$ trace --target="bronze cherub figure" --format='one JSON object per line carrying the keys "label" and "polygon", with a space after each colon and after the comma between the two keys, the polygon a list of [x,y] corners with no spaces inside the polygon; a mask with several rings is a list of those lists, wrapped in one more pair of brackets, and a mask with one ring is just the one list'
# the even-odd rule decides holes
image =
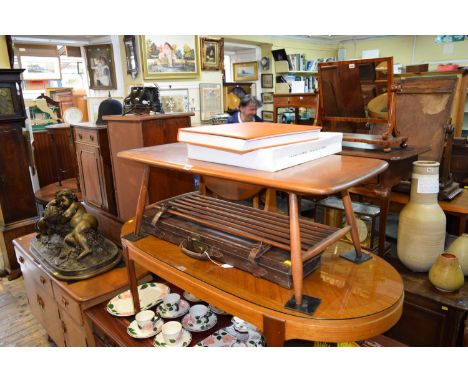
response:
{"label": "bronze cherub figure", "polygon": [[98,221],[96,217],[88,213],[83,205],[71,190],[65,189],[57,192],[54,199],[46,205],[43,216],[39,220],[36,226],[38,234],[31,244],[32,253],[37,257],[39,261],[57,277],[64,279],[80,279],[89,277],[109,269],[114,266],[120,261],[121,255],[116,245],[98,232]]}

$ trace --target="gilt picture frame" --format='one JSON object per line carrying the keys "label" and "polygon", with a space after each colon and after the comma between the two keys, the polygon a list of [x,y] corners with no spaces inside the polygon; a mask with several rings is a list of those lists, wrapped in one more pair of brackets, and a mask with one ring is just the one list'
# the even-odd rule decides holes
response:
{"label": "gilt picture frame", "polygon": [[274,93],[272,92],[265,92],[261,94],[261,99],[263,104],[271,104],[273,103],[273,99]]}
{"label": "gilt picture frame", "polygon": [[142,61],[143,75],[145,80],[187,78],[198,78],[200,73],[199,46],[199,41],[198,36],[190,35],[145,35],[140,37],[140,47],[142,54]]}
{"label": "gilt picture frame", "polygon": [[253,61],[249,62],[233,63],[233,76],[235,82],[250,81],[258,81],[258,65],[257,61]]}
{"label": "gilt picture frame", "polygon": [[201,63],[201,67],[203,71],[216,71],[223,70],[224,62],[224,38],[214,38],[200,37]]}

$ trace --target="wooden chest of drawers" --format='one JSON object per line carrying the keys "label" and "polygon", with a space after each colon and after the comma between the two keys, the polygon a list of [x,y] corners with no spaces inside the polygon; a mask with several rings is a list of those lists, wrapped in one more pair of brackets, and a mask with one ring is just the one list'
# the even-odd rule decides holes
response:
{"label": "wooden chest of drawers", "polygon": [[[32,258],[29,248],[31,240],[35,237],[35,233],[15,239],[13,242],[17,258],[22,271],[30,308],[34,316],[38,319],[54,342],[59,346],[94,346],[94,338],[89,325],[85,319],[84,311],[89,308],[108,300],[120,292],[128,288],[127,271],[125,267],[118,267],[101,275],[86,280],[68,283],[56,279]],[[139,270],[139,276],[149,281],[149,273]]]}

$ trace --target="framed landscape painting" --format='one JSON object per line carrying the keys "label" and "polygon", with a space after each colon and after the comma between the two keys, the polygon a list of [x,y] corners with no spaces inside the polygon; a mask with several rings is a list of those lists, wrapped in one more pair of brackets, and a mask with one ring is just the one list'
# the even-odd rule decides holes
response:
{"label": "framed landscape painting", "polygon": [[25,70],[23,73],[23,80],[60,80],[61,78],[60,61],[59,57],[44,57],[24,56],[20,56],[20,67]]}
{"label": "framed landscape painting", "polygon": [[142,52],[142,63],[144,79],[150,79],[195,78],[199,76],[200,67],[199,63],[198,36],[188,35],[146,35],[141,37],[140,44]]}
{"label": "framed landscape painting", "polygon": [[258,81],[258,64],[255,60],[251,62],[233,63],[233,69],[234,81],[238,82],[245,81]]}
{"label": "framed landscape painting", "polygon": [[273,118],[274,116],[273,111],[262,111],[262,119],[266,122],[273,122]]}

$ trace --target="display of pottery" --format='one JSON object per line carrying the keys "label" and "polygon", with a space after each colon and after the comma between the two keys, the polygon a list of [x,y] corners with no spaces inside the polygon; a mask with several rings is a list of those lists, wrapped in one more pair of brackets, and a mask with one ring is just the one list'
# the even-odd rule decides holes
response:
{"label": "display of pottery", "polygon": [[461,267],[464,274],[466,277],[468,274],[468,234],[464,233],[455,240],[449,247],[447,251],[456,255]]}
{"label": "display of pottery", "polygon": [[399,217],[399,221],[397,243],[397,254],[402,263],[411,270],[417,272],[427,272],[436,260],[439,255],[444,251],[444,247],[446,227],[446,217],[437,200],[439,189],[439,163],[434,161],[415,161],[413,164],[413,171],[411,185],[411,194],[409,203],[401,210]]}
{"label": "display of pottery", "polygon": [[454,254],[447,252],[443,252],[437,259],[430,269],[429,274],[429,280],[437,289],[443,292],[452,292],[461,288],[464,283],[464,276],[460,265],[457,258]]}

